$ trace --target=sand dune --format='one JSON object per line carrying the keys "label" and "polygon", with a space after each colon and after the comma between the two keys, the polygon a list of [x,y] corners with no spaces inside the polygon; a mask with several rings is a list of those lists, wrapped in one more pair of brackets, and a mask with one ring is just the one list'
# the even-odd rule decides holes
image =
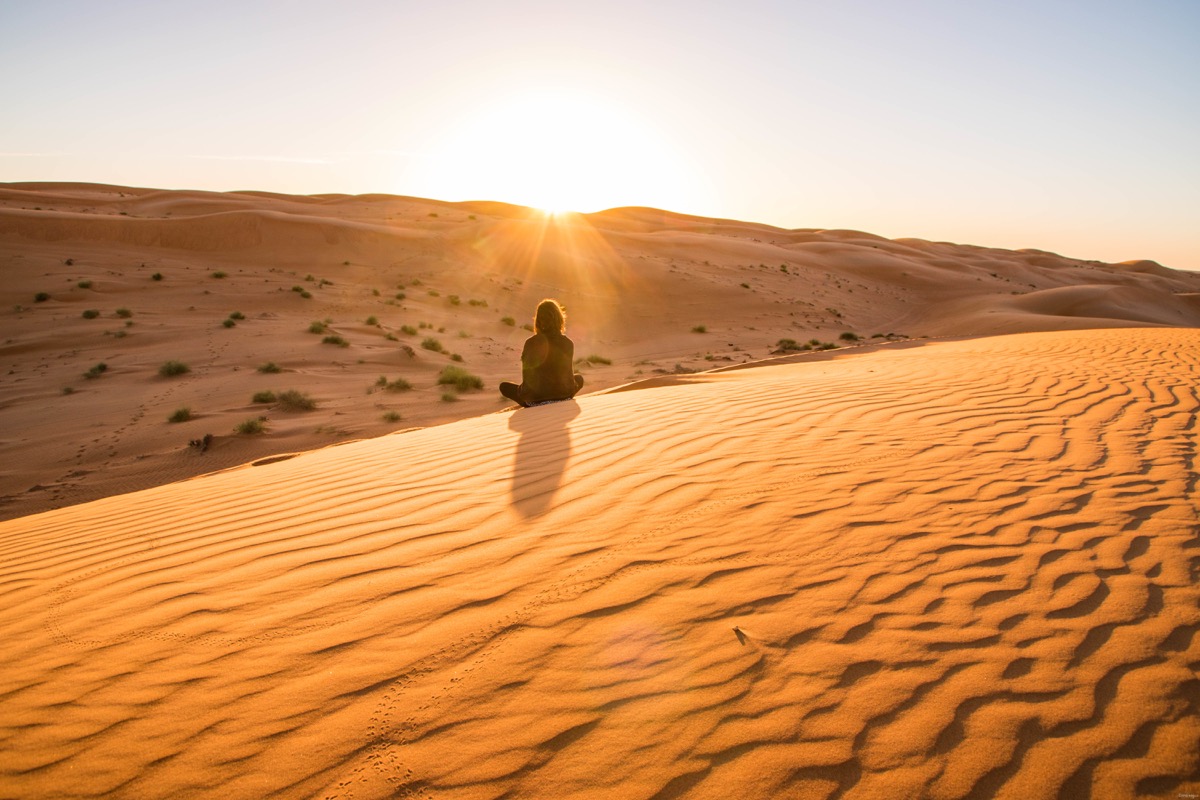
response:
{"label": "sand dune", "polygon": [[[78,184],[0,184],[0,259],[6,278],[0,290],[0,518],[13,518],[292,452],[490,413],[506,406],[494,387],[514,377],[525,325],[537,301],[548,295],[565,302],[589,392],[647,379],[758,361],[778,352],[781,340],[845,345],[844,334],[871,341],[1127,326],[1200,326],[1200,274],[1171,270],[1149,261],[1105,265],[1034,250],[1011,251],[911,239],[892,240],[855,230],[787,229],[636,207],[552,219],[530,209],[497,202],[456,203],[383,195],[292,196],[253,191],[221,193]],[[437,377],[451,364],[461,364],[484,381],[483,392],[448,393]],[[317,409],[294,413],[252,397],[290,389],[310,394]],[[262,436],[236,435],[235,426],[260,415],[269,418]],[[158,368],[170,359],[185,362],[191,371],[172,380],[159,377]],[[214,445],[202,454],[187,443],[208,434]],[[411,385],[407,393],[381,390],[378,379],[393,387]],[[191,414],[184,422],[167,422],[184,406]],[[327,326],[318,336],[308,332],[314,321]],[[283,372],[258,373],[269,362]],[[441,351],[421,347],[434,338]]]}
{"label": "sand dune", "polygon": [[1195,417],[1200,413],[1200,331],[1140,328],[1010,335],[848,355],[671,379],[672,383],[389,435],[0,523],[0,634],[5,642],[0,795],[50,797],[792,797],[1069,798],[1176,797],[1200,790],[1196,670],[1200,663]]}

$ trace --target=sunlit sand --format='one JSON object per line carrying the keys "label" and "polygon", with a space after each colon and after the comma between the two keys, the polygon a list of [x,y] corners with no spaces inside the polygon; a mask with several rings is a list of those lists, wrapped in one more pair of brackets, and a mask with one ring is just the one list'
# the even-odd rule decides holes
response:
{"label": "sunlit sand", "polygon": [[[837,231],[791,230],[635,208],[561,219],[497,203],[449,204],[407,198],[165,192],[81,185],[0,186],[0,259],[6,267],[0,451],[7,520],[0,523],[0,636],[3,640],[0,796],[261,797],[979,798],[1176,797],[1200,791],[1196,670],[1200,664],[1196,420],[1200,410],[1200,277],[1147,262],[1116,264]],[[589,383],[575,401],[515,411],[493,389],[515,375],[523,324],[543,296],[562,299]],[[488,387],[444,402],[438,372],[460,362]],[[292,387],[318,401],[313,412],[252,404],[252,393]],[[265,414],[265,434],[235,435],[234,424]],[[411,381],[408,393],[380,389],[378,375]],[[168,358],[189,363],[188,374],[159,376]],[[306,329],[323,319],[344,348]],[[206,453],[186,442],[208,431],[216,435]],[[185,404],[195,420],[167,422]],[[420,347],[432,335],[447,353]]]}

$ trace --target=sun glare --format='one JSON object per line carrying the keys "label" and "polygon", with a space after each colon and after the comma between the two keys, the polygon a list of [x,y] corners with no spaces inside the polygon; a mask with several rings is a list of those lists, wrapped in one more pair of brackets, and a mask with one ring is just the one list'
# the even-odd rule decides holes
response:
{"label": "sun glare", "polygon": [[479,199],[498,200],[536,207],[553,216],[569,211],[588,212],[621,205],[652,205],[677,209],[703,195],[703,176],[688,168],[680,155],[653,129],[623,110],[580,92],[541,90],[498,98],[463,115],[443,132],[431,149],[431,157],[413,165],[404,177],[407,193],[421,193],[445,199]]}

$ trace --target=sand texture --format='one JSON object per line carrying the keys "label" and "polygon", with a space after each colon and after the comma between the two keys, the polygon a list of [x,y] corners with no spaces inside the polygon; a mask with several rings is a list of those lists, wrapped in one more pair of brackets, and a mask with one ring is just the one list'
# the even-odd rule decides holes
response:
{"label": "sand texture", "polygon": [[1119,328],[1029,333],[797,357],[775,365],[677,377],[542,408],[487,414],[436,427],[377,437],[0,523],[0,638],[6,645],[0,677],[0,797],[621,798],[1176,798],[1200,791],[1200,588],[1197,436],[1200,330]]}
{"label": "sand texture", "polygon": [[[255,192],[170,191],[84,184],[0,184],[0,518],[12,518],[331,444],[473,417],[505,408],[496,385],[515,378],[526,325],[538,300],[549,295],[565,303],[588,393],[646,379],[762,360],[778,353],[780,340],[845,346],[844,333],[872,342],[1054,330],[1146,326],[1200,327],[1200,274],[1171,270],[1147,260],[1111,265],[1032,250],[1013,251],[911,239],[892,240],[850,230],[798,230],[634,208],[555,218],[503,203],[452,203],[383,195],[286,196]],[[445,366],[460,365],[482,379],[483,390],[452,391],[436,382]],[[254,395],[291,390],[311,396],[314,410],[292,410]],[[262,434],[235,434],[235,425],[266,416]],[[188,373],[162,378],[158,369],[173,359],[190,367]],[[208,434],[214,438],[205,452],[187,444]],[[167,421],[185,407],[188,419]],[[260,373],[271,362],[281,371]]]}

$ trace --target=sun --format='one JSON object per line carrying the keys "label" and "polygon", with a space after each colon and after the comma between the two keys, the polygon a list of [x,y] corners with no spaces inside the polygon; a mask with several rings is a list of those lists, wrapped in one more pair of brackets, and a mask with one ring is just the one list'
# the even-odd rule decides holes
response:
{"label": "sun", "polygon": [[594,211],[622,205],[651,205],[678,210],[696,198],[698,175],[654,128],[625,109],[579,91],[556,89],[527,90],[494,99],[463,114],[437,139],[429,158],[416,165],[404,179],[430,196],[455,200],[482,199],[507,201],[540,209],[550,215]]}

